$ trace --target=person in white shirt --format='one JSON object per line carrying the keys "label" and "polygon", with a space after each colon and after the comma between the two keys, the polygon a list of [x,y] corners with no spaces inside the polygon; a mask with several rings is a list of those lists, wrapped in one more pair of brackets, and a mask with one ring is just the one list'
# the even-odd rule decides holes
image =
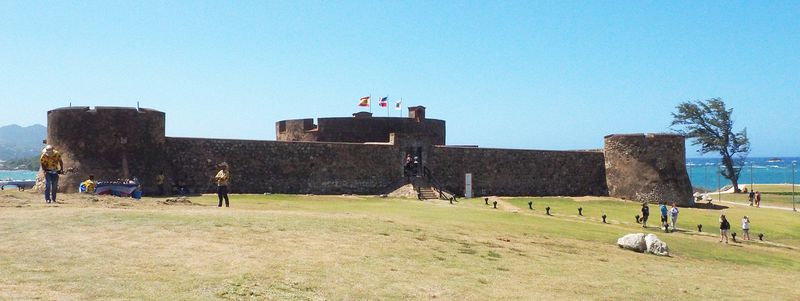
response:
{"label": "person in white shirt", "polygon": [[749,230],[750,228],[750,221],[748,217],[746,216],[744,216],[742,220],[742,227],[743,235],[743,239],[750,240]]}
{"label": "person in white shirt", "polygon": [[671,221],[673,232],[676,228],[676,223],[678,216],[679,211],[675,203],[672,203],[672,204],[670,211]]}

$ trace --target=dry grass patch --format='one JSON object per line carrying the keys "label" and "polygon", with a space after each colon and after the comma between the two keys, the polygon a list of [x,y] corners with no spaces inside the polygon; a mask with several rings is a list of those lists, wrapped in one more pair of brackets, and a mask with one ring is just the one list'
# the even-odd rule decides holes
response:
{"label": "dry grass patch", "polygon": [[[704,236],[676,235],[663,237],[675,251],[673,257],[665,258],[619,250],[614,244],[615,238],[636,228],[625,224],[607,225],[567,215],[556,216],[485,208],[482,200],[462,200],[455,205],[408,200],[361,197],[300,196],[232,196],[232,208],[217,208],[211,196],[190,199],[194,206],[163,205],[158,198],[122,205],[125,199],[96,201],[68,197],[57,207],[34,203],[31,195],[15,194],[13,200],[3,193],[0,197],[11,204],[30,200],[30,207],[11,206],[0,209],[0,299],[211,299],[236,300],[471,300],[604,299],[659,298],[668,287],[671,298],[690,299],[797,299],[800,294],[791,279],[800,276],[798,265],[762,264],[767,260],[776,261],[797,259],[798,251],[788,249],[723,246]],[[696,254],[711,251],[733,259],[728,261]],[[739,252],[759,260],[749,262],[734,255]],[[514,200],[503,200],[512,207]],[[556,207],[569,204],[552,203]]]}

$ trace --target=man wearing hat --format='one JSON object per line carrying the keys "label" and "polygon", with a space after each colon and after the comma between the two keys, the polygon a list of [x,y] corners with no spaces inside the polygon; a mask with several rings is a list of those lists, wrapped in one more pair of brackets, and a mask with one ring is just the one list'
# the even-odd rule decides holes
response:
{"label": "man wearing hat", "polygon": [[221,162],[223,163],[218,164],[219,170],[214,179],[218,186],[217,195],[218,193],[219,203],[218,207],[222,207],[223,199],[224,199],[226,207],[229,207],[228,189],[227,189],[229,178],[228,164],[225,162]]}
{"label": "man wearing hat", "polygon": [[59,152],[55,151],[53,145],[47,145],[43,150],[40,159],[41,167],[45,174],[45,197],[46,203],[56,203],[56,195],[58,188],[58,184],[59,174],[63,173],[63,162],[61,158],[61,154]]}

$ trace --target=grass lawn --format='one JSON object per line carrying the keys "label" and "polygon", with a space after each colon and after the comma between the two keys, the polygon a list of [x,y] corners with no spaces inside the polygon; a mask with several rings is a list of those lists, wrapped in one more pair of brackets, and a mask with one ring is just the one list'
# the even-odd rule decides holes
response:
{"label": "grass lawn", "polygon": [[[642,229],[634,220],[639,204],[603,198],[497,198],[498,210],[485,205],[483,199],[464,199],[451,206],[448,202],[354,196],[232,195],[232,208],[217,208],[215,196],[190,197],[192,204],[166,205],[162,199],[146,198],[139,202],[110,197],[66,196],[62,204],[47,207],[36,194],[3,190],[0,199],[0,299],[127,299],[314,300],[432,300],[649,299],[746,299],[800,300],[800,250],[800,215],[788,211],[734,207],[722,210],[680,208],[679,225],[684,231],[666,234],[655,228]],[[724,244],[717,242],[717,218],[722,211],[729,216],[736,231],[742,214],[751,216],[753,233],[765,232],[767,241]],[[642,231],[655,233],[670,246],[672,257],[660,257],[623,250],[614,244],[620,235]],[[697,223],[704,224],[704,233],[695,232]],[[600,214],[606,213],[609,224],[602,224]],[[552,216],[544,215],[545,206],[551,206]],[[577,215],[577,207],[584,207],[584,216]],[[653,213],[657,221],[657,206],[650,206]],[[534,210],[526,208],[532,199]]]}

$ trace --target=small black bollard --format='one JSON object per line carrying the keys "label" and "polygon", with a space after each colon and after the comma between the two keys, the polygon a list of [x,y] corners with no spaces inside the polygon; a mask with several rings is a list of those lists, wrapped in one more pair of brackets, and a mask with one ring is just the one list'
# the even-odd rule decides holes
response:
{"label": "small black bollard", "polygon": [[734,242],[738,242],[736,240],[737,233],[736,232],[732,232],[732,238]]}
{"label": "small black bollard", "polygon": [[583,208],[581,207],[579,207],[578,210],[580,216],[582,216],[582,212]]}
{"label": "small black bollard", "polygon": [[698,224],[697,226],[698,230],[698,232],[702,232],[702,224]]}
{"label": "small black bollard", "polygon": [[497,207],[497,201],[493,201],[493,208],[496,209]]}
{"label": "small black bollard", "polygon": [[483,199],[485,200],[485,204],[488,205],[489,205],[488,200],[488,198]]}
{"label": "small black bollard", "polygon": [[602,217],[603,223],[606,223],[606,218],[607,218],[606,214],[604,214],[600,217]]}
{"label": "small black bollard", "polygon": [[533,202],[531,201],[528,202],[529,208],[530,210],[534,209],[532,208]]}
{"label": "small black bollard", "polygon": [[758,236],[760,241],[763,241],[764,234],[763,233],[759,233]]}
{"label": "small black bollard", "polygon": [[640,217],[639,215],[635,215],[636,222],[637,224],[640,223]]}
{"label": "small black bollard", "polygon": [[550,207],[549,206],[545,208],[546,210],[546,214],[549,215],[550,215]]}

